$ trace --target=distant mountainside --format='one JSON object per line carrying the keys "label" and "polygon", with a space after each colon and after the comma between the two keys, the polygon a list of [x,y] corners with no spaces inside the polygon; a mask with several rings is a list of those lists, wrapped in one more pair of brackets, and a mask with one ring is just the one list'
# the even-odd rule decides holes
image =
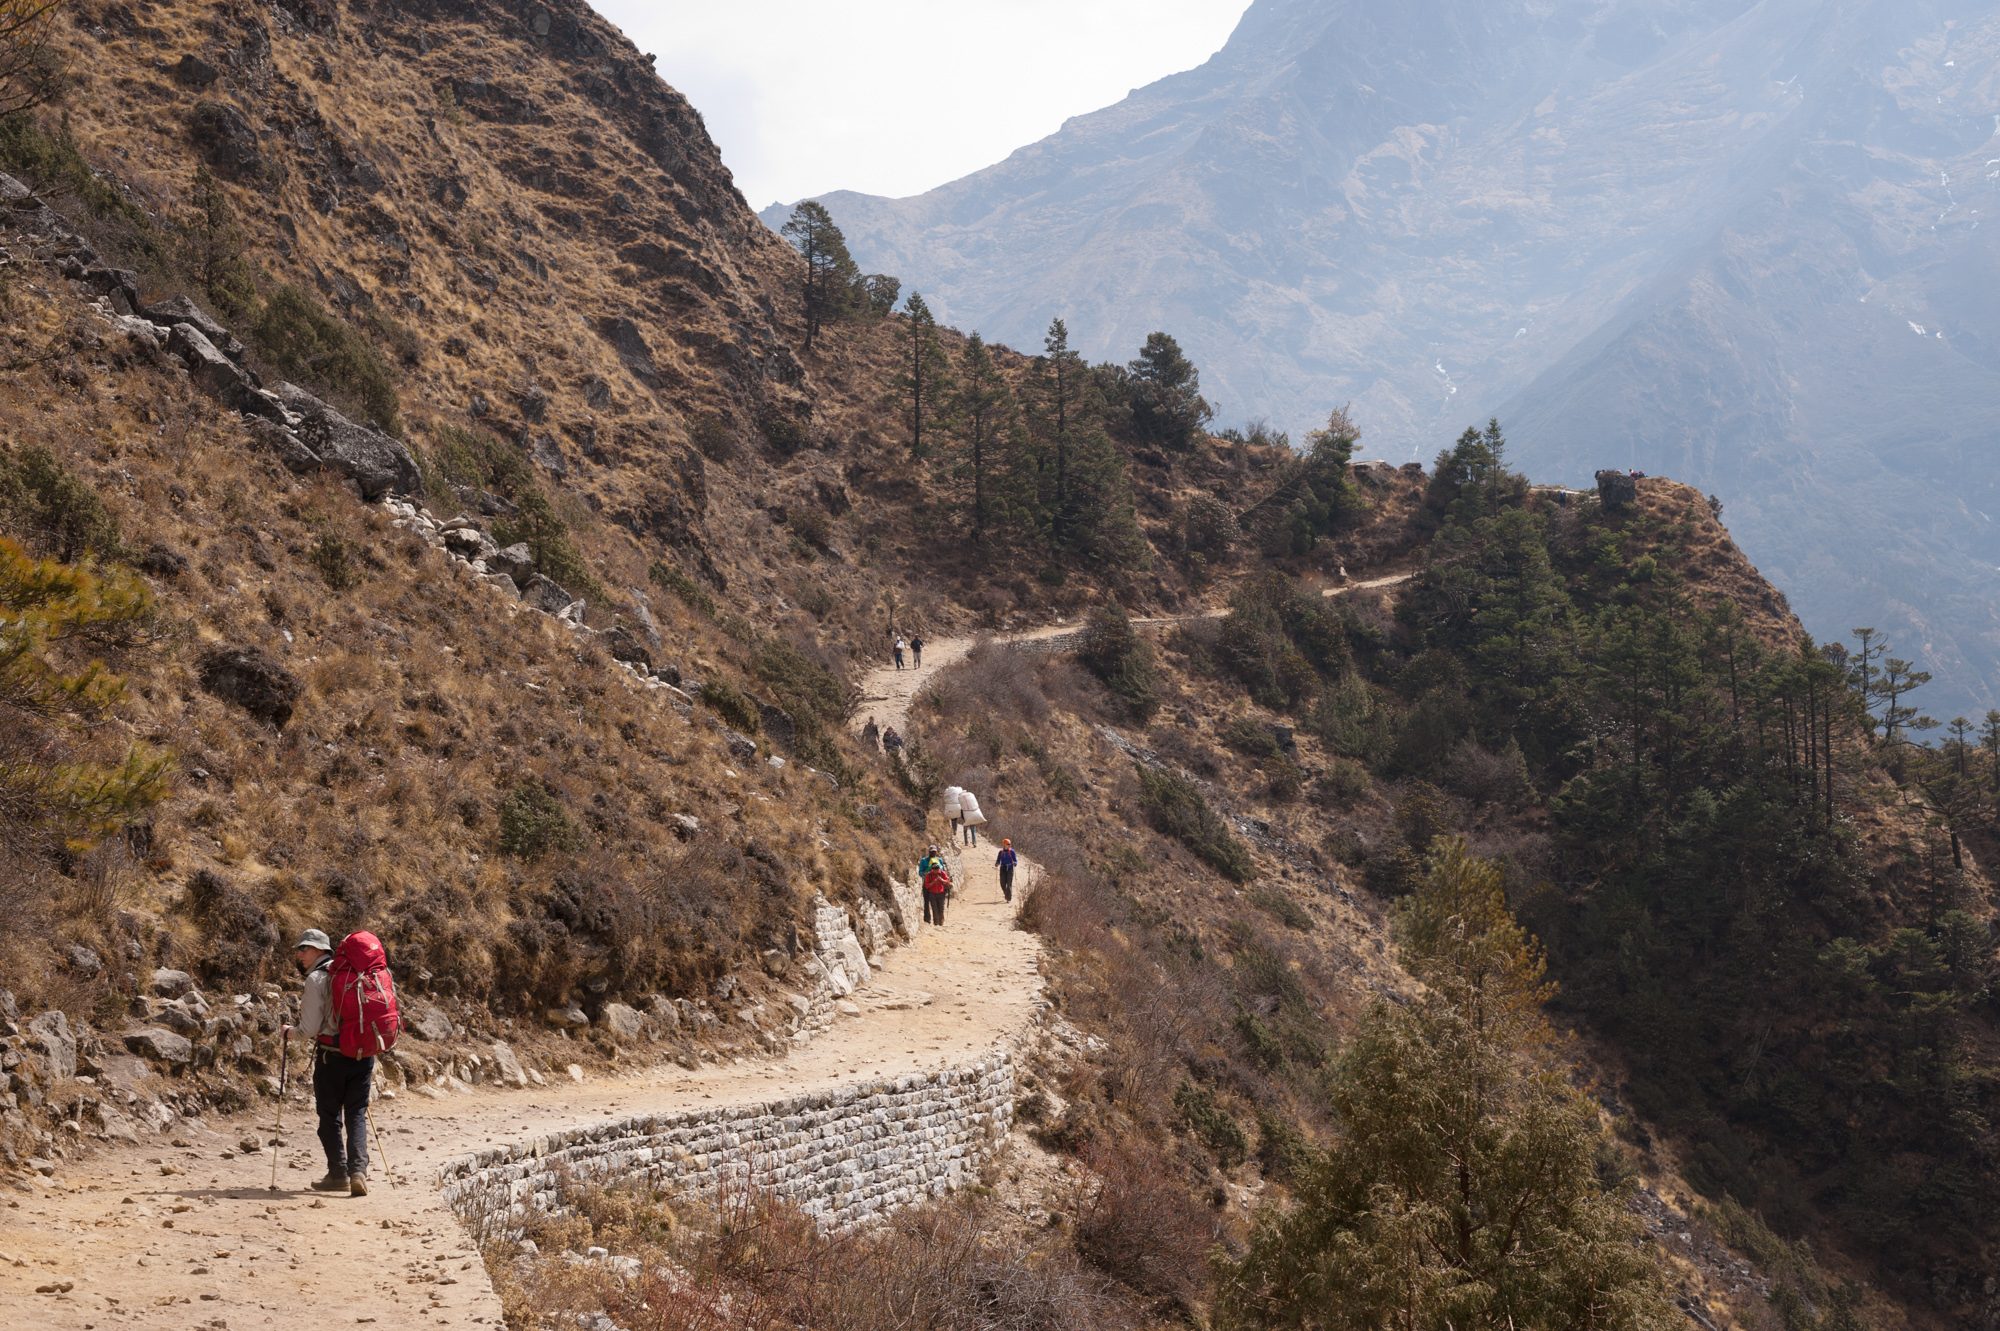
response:
{"label": "distant mountainside", "polygon": [[1267,416],[1294,432],[1348,401],[1377,455],[1426,458],[1468,423],[1498,412],[1534,473],[1576,479],[1603,464],[1667,472],[1720,496],[1746,548],[1827,638],[1871,622],[1939,674],[1923,702],[1940,715],[1989,707],[2000,649],[1998,497],[1982,451],[2000,425],[2000,235],[1988,221],[2000,194],[2000,14],[1968,0],[1542,0],[1427,0],[1387,7],[1350,0],[1258,0],[1223,50],[1200,68],[1159,81],[976,174],[910,200],[824,195],[864,267],[896,272],[954,323],[1032,349],[1051,314],[1066,313],[1095,357],[1127,359],[1152,328],[1172,330],[1195,356],[1224,421]]}

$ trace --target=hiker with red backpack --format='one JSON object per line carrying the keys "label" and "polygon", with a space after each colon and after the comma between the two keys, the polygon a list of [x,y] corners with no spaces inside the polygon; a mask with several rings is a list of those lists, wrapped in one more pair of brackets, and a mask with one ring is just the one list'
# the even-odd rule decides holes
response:
{"label": "hiker with red backpack", "polygon": [[323,930],[307,929],[294,948],[294,960],[304,977],[301,1021],[295,1029],[315,1044],[313,1087],[319,1122],[318,1135],[328,1162],[327,1176],[311,1185],[317,1191],[367,1196],[368,1148],[367,1114],[376,1055],[393,1048],[400,1026],[393,981],[382,945],[373,934],[363,931],[349,934],[336,950]]}
{"label": "hiker with red backpack", "polygon": [[946,902],[953,889],[952,879],[934,845],[925,862],[926,867],[922,879],[922,900],[925,923],[943,927]]}

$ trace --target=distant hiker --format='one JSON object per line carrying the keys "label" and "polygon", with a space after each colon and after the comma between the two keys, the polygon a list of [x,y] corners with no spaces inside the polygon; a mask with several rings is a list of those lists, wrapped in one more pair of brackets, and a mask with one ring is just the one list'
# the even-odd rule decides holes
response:
{"label": "distant hiker", "polygon": [[905,667],[905,654],[908,649],[908,644],[905,639],[899,636],[895,641],[893,647],[893,653],[895,668],[900,671]]}
{"label": "distant hiker", "polygon": [[893,727],[889,727],[883,734],[881,742],[883,750],[892,756],[899,756],[904,747],[904,740]]}
{"label": "distant hiker", "polygon": [[924,639],[920,636],[915,636],[910,641],[914,667],[921,668],[922,651],[924,646]]}
{"label": "distant hiker", "polygon": [[987,821],[980,809],[975,795],[969,790],[963,790],[961,794],[960,817],[960,825],[964,834],[964,843],[975,847],[978,843],[977,827]]}
{"label": "distant hiker", "polygon": [[1017,854],[1012,848],[1011,839],[1003,838],[1002,846],[995,863],[999,870],[1000,883],[1004,899],[1011,904],[1013,892],[1013,879],[1018,860]]}
{"label": "distant hiker", "polygon": [[920,859],[917,868],[917,875],[920,883],[933,869],[940,869],[944,867],[944,863],[939,846],[932,844]]}
{"label": "distant hiker", "polygon": [[944,813],[952,828],[953,840],[957,841],[962,813],[962,804],[964,793],[962,787],[954,785],[946,787],[943,793]]}
{"label": "distant hiker", "polygon": [[861,736],[865,744],[873,751],[877,748],[880,742],[880,735],[875,718],[869,716],[861,732]]}
{"label": "distant hiker", "polygon": [[922,883],[924,922],[940,927],[944,925],[945,903],[952,890],[952,881],[941,859],[933,858],[933,866],[924,876]]}
{"label": "distant hiker", "polygon": [[369,1163],[367,1117],[376,1054],[393,1047],[401,1025],[386,955],[375,936],[364,931],[348,935],[336,952],[323,930],[307,929],[295,944],[294,962],[304,977],[301,1018],[296,1030],[314,1043],[313,1089],[319,1122],[318,1135],[329,1167],[325,1177],[311,1185],[314,1190],[366,1196]]}

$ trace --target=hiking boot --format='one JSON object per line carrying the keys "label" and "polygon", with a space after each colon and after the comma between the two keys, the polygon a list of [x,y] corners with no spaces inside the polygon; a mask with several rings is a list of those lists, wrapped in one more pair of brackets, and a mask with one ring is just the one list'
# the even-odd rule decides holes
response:
{"label": "hiking boot", "polygon": [[366,1173],[354,1173],[347,1176],[346,1182],[350,1197],[365,1197],[368,1191]]}
{"label": "hiking boot", "polygon": [[320,1192],[338,1192],[347,1190],[349,1186],[348,1176],[342,1171],[330,1171],[324,1178],[314,1181],[311,1185],[312,1190]]}

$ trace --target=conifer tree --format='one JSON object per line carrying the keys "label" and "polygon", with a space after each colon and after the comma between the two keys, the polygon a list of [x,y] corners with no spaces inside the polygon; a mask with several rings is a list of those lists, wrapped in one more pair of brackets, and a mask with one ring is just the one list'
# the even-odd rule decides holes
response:
{"label": "conifer tree", "polygon": [[1420,888],[1398,914],[1398,942],[1426,991],[1404,1007],[1381,1003],[1365,1018],[1336,1063],[1331,1100],[1340,1135],[1301,1170],[1292,1205],[1263,1211],[1243,1260],[1223,1263],[1215,1324],[1226,1331],[1272,1328],[1386,1328],[1395,1331],[1665,1331],[1679,1322],[1657,1265],[1639,1248],[1639,1226],[1594,1167],[1601,1135],[1593,1102],[1570,1085],[1540,1007],[1550,993],[1539,948],[1507,911],[1498,867],[1469,855],[1461,841],[1439,840]]}
{"label": "conifer tree", "polygon": [[982,338],[976,331],[969,337],[960,366],[951,408],[966,447],[972,490],[971,503],[972,531],[975,544],[986,539],[995,456],[1004,440],[1012,404],[1011,391]]}
{"label": "conifer tree", "polygon": [[1036,361],[1038,432],[1050,465],[1052,487],[1047,499],[1051,543],[1059,549],[1067,545],[1071,493],[1070,468],[1076,436],[1084,424],[1084,396],[1087,391],[1087,369],[1080,355],[1071,348],[1065,321],[1059,317],[1053,319],[1045,338],[1045,354]]}
{"label": "conifer tree", "polygon": [[934,433],[940,405],[949,393],[949,364],[940,342],[934,317],[920,293],[912,292],[907,304],[908,335],[903,357],[903,366],[898,382],[902,395],[912,457],[924,457],[928,450],[928,433]]}
{"label": "conifer tree", "polygon": [[842,234],[823,205],[814,199],[799,203],[781,231],[806,261],[800,287],[801,305],[805,321],[804,351],[810,352],[823,325],[844,316],[854,305],[856,288],[862,280]]}
{"label": "conifer tree", "polygon": [[204,166],[195,173],[189,200],[191,208],[179,227],[181,262],[186,271],[201,287],[213,308],[226,317],[237,317],[249,312],[255,299],[255,288],[249,266],[244,256],[247,239],[236,217],[225,186]]}
{"label": "conifer tree", "polygon": [[1155,331],[1149,335],[1138,357],[1129,363],[1133,425],[1140,440],[1180,453],[1189,449],[1214,413],[1199,391],[1199,373],[1170,334]]}

